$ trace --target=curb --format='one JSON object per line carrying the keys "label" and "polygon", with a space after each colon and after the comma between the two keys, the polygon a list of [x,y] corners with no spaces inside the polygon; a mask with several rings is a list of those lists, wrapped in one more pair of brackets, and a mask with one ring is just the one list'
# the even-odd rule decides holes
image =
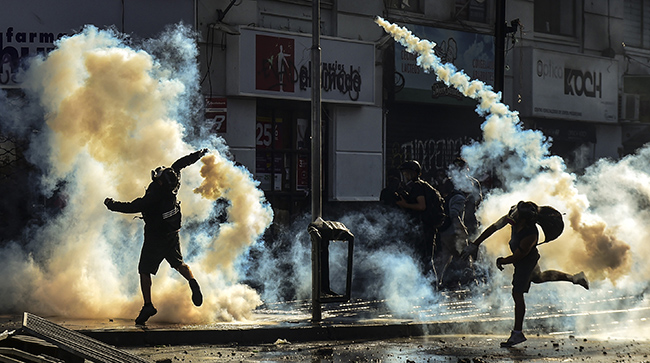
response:
{"label": "curb", "polygon": [[491,333],[496,330],[506,330],[511,319],[491,321],[488,325],[485,321],[479,322],[442,322],[387,324],[350,324],[322,325],[287,327],[218,330],[193,330],[163,329],[130,331],[118,330],[77,330],[81,333],[110,345],[122,347],[169,345],[222,344],[254,345],[261,344],[272,344],[281,339],[291,342],[302,342],[336,340],[374,340],[417,336],[446,334]]}

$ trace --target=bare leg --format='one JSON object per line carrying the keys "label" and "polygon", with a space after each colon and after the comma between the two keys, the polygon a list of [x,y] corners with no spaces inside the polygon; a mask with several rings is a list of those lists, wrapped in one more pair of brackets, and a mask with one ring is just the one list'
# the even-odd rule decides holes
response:
{"label": "bare leg", "polygon": [[177,267],[176,268],[176,269],[185,279],[189,281],[195,278],[191,270],[187,264],[183,263],[183,264]]}
{"label": "bare leg", "polygon": [[523,293],[517,293],[513,292],[512,295],[515,304],[514,311],[514,325],[513,330],[518,331],[522,331],[524,318],[525,315],[526,307]]}
{"label": "bare leg", "polygon": [[152,279],[150,274],[146,273],[141,273],[140,276],[141,292],[142,290],[143,299],[145,304],[148,304],[152,302],[151,291],[152,283]]}
{"label": "bare leg", "polygon": [[541,283],[553,281],[566,281],[573,282],[572,275],[560,271],[554,270],[546,270],[537,275],[533,277],[531,281],[535,283]]}
{"label": "bare leg", "polygon": [[145,273],[140,273],[140,279],[141,287],[144,303],[144,305],[135,321],[136,325],[144,325],[149,318],[157,313],[157,311],[152,303],[151,293],[152,279],[151,274]]}
{"label": "bare leg", "polygon": [[176,269],[189,283],[192,293],[192,300],[195,306],[201,306],[203,301],[203,296],[201,292],[200,288],[191,270],[187,264],[184,263],[176,268]]}
{"label": "bare leg", "polygon": [[566,281],[583,286],[585,289],[589,289],[589,283],[584,273],[583,272],[573,275],[563,272],[555,270],[547,270],[533,276],[531,281],[538,284],[541,283],[555,281]]}

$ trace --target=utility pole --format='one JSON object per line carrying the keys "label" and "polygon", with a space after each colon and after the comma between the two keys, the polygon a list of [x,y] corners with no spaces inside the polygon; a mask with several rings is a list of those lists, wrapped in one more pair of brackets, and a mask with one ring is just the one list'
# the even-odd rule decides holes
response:
{"label": "utility pole", "polygon": [[[321,116],[321,79],[320,70],[321,58],[320,35],[320,0],[313,0],[312,5],[312,38],[311,61],[312,65],[311,84],[311,104],[312,108],[311,141],[311,205],[312,223],[322,216],[322,139]],[[321,290],[320,271],[322,267],[320,259],[320,249],[319,242],[312,238],[312,322],[320,322],[322,318],[321,314],[320,291]]]}
{"label": "utility pole", "polygon": [[495,53],[494,78],[495,76],[494,85],[494,92],[502,92],[504,88],[505,51],[505,39],[506,33],[505,6],[506,0],[496,0],[495,25]]}

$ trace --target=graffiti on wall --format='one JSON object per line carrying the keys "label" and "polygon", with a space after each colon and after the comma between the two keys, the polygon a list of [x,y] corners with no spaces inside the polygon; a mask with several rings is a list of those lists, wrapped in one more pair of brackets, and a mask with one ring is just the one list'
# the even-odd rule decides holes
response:
{"label": "graffiti on wall", "polygon": [[418,160],[421,164],[423,174],[432,173],[438,170],[444,170],[459,154],[462,146],[471,142],[471,138],[467,136],[462,136],[455,138],[449,138],[437,139],[433,138],[425,140],[419,139],[414,139],[401,143],[393,143],[388,152],[388,168],[398,168],[403,161],[412,159]]}

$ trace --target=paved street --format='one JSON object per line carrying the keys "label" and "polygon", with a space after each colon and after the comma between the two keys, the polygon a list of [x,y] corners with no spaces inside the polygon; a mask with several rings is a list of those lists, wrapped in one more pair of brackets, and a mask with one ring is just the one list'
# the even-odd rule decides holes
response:
{"label": "paved street", "polygon": [[[52,322],[87,335],[153,362],[473,362],[549,362],[553,361],[650,362],[650,309],[642,296],[617,296],[611,292],[595,293],[572,306],[566,300],[557,305],[530,304],[525,325],[528,340],[513,348],[500,348],[499,343],[507,338],[511,324],[512,311],[508,304],[487,310],[465,291],[445,292],[446,303],[434,312],[430,307],[414,306],[412,311],[425,320],[398,318],[389,313],[385,301],[367,301],[357,300],[344,304],[332,303],[323,306],[323,322],[312,325],[308,301],[296,301],[268,304],[258,308],[252,321],[195,325],[152,323],[145,329],[135,327],[130,319],[64,319],[49,317]],[[21,328],[20,315],[3,315],[0,319],[0,330]]]}
{"label": "paved street", "polygon": [[498,343],[508,337],[501,335],[435,335],[431,336],[380,340],[336,341],[300,343],[284,343],[248,346],[209,345],[193,346],[167,346],[140,348],[128,348],[127,351],[155,362],[363,362],[470,362],[474,363],[489,362],[555,362],[559,361],[620,362],[650,362],[650,346],[647,341],[619,340],[610,339],[600,340],[562,335],[553,335],[529,336],[527,341],[514,348],[500,348]]}

